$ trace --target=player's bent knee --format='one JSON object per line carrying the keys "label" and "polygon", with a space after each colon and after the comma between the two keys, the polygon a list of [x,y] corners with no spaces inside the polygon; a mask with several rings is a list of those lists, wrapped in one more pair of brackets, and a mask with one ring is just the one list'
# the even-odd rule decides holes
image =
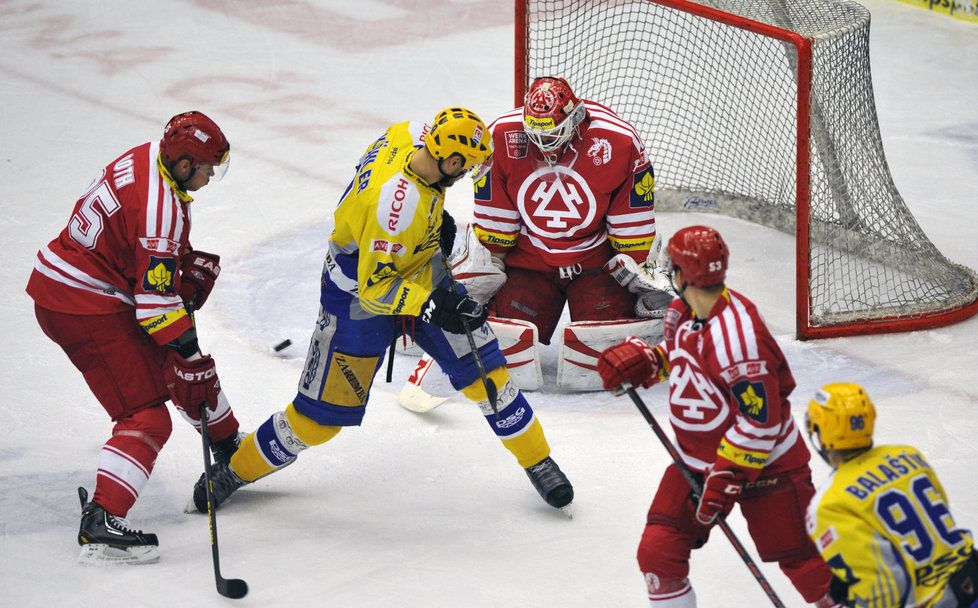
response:
{"label": "player's bent knee", "polygon": [[695,594],[690,583],[687,578],[662,577],[653,572],[645,572],[644,574],[648,590],[648,598],[651,606],[657,608],[696,608]]}
{"label": "player's bent knee", "polygon": [[118,419],[113,429],[113,436],[129,436],[141,441],[158,452],[167,441],[172,433],[172,423],[169,411],[161,404],[139,410],[124,418]]}
{"label": "player's bent knee", "polygon": [[663,579],[685,579],[689,573],[689,557],[695,540],[670,526],[651,524],[645,527],[637,552],[637,559],[639,567],[642,572],[653,572]]}
{"label": "player's bent knee", "polygon": [[300,443],[306,446],[319,445],[328,441],[337,435],[343,427],[327,425],[322,425],[298,412],[293,404],[289,404],[284,413],[285,419],[294,436],[298,439]]}
{"label": "player's bent knee", "polygon": [[[468,385],[460,390],[469,400],[480,402],[486,401],[488,397],[485,386],[480,376]],[[505,387],[509,382],[509,373],[505,366],[500,366],[487,373],[487,377],[491,380],[497,388]],[[501,390],[496,393],[502,394]]]}

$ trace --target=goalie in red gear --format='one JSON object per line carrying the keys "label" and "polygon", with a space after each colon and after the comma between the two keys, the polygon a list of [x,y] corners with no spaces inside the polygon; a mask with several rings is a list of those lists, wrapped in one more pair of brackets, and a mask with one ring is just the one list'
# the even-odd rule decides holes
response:
{"label": "goalie in red gear", "polygon": [[[636,269],[646,263],[655,235],[654,171],[641,138],[632,125],[601,104],[577,97],[565,79],[541,76],[532,82],[523,105],[501,116],[489,126],[497,153],[490,173],[476,185],[473,227],[481,243],[488,248],[506,273],[506,281],[491,304],[495,316],[530,321],[537,326],[541,343],[549,344],[566,301],[573,321],[611,320],[636,317],[636,293],[640,281],[624,286],[608,273],[628,262]],[[659,310],[669,303],[671,294],[659,298]],[[608,272],[602,270],[611,261]]]}
{"label": "goalie in red gear", "polygon": [[670,418],[676,438],[676,446],[686,465],[704,479],[702,496],[691,496],[690,488],[675,464],[668,465],[648,513],[647,524],[638,549],[638,563],[647,580],[650,604],[656,607],[695,607],[695,595],[688,580],[690,552],[707,542],[712,525],[739,504],[760,557],[765,561],[776,561],[806,601],[821,606],[835,605],[828,593],[832,576],[805,532],[804,512],[814,493],[809,465],[810,454],[791,416],[788,397],[796,385],[788,363],[751,301],[724,285],[730,251],[718,231],[701,225],[680,229],[668,243],[666,264],[677,297],[665,312],[663,340],[655,347],[633,338],[603,351],[597,366],[606,389],[620,394],[626,385],[648,387],[668,377],[670,385]]}
{"label": "goalie in red gear", "polygon": [[172,429],[165,402],[169,399],[199,431],[199,404],[205,400],[211,410],[209,432],[216,458],[227,460],[237,447],[238,423],[221,389],[213,358],[200,352],[191,312],[204,304],[220,272],[218,255],[193,250],[189,242],[191,193],[222,177],[227,168],[230,146],[220,128],[201,112],[187,112],[171,118],[160,141],[148,142],[131,149],[109,163],[76,204],[66,229],[39,251],[26,291],[34,299],[36,316],[44,333],[65,351],[115,425],[100,454],[93,500],[80,488],[83,511],[79,537],[84,561],[148,562],[158,558],[157,536],[128,529],[123,519],[138,498]]}

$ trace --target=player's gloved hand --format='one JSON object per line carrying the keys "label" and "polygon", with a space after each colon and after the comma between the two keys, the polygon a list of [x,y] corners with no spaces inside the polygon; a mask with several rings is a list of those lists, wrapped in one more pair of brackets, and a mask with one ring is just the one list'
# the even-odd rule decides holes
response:
{"label": "player's gloved hand", "polygon": [[202,251],[192,250],[183,256],[180,263],[181,269],[181,284],[178,290],[179,295],[186,305],[196,310],[200,309],[208,297],[220,273],[220,256]]}
{"label": "player's gloved hand", "polygon": [[661,360],[653,347],[637,337],[629,337],[621,343],[610,347],[603,351],[598,359],[597,370],[602,379],[604,388],[616,395],[624,394],[626,384],[648,388],[661,380]]}
{"label": "player's gloved hand", "polygon": [[696,515],[697,521],[704,525],[712,525],[720,514],[726,517],[741,494],[745,480],[744,476],[735,469],[714,469],[709,472],[703,486],[703,491],[697,506]]}
{"label": "player's gloved hand", "polygon": [[422,307],[421,320],[435,325],[450,333],[459,334],[465,333],[464,318],[466,321],[469,329],[474,331],[485,323],[488,317],[488,309],[467,295],[456,293],[443,287],[437,287],[432,292],[428,299]]}
{"label": "player's gloved hand", "polygon": [[457,232],[457,226],[452,216],[445,210],[443,210],[442,222],[440,232],[440,246],[446,258],[450,257],[454,248],[454,245]]}
{"label": "player's gloved hand", "polygon": [[191,361],[172,351],[168,353],[164,371],[164,375],[169,393],[173,404],[195,420],[199,419],[200,404],[206,402],[209,410],[213,411],[218,405],[218,399],[221,389],[215,363],[210,354]]}

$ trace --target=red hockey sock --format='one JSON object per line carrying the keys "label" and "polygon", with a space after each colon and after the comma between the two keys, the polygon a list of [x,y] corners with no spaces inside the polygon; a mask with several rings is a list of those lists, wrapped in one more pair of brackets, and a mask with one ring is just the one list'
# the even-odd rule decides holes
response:
{"label": "red hockey sock", "polygon": [[169,437],[172,428],[168,412],[162,404],[138,411],[127,417],[117,421],[112,436],[103,447],[100,456],[95,491],[91,499],[112,515],[124,517],[137,499],[153,468],[158,453]]}

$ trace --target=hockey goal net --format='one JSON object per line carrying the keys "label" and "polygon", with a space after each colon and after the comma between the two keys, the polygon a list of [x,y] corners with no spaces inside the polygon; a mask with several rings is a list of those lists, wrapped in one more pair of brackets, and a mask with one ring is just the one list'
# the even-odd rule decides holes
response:
{"label": "hockey goal net", "polygon": [[869,12],[858,3],[841,0],[516,0],[516,105],[520,105],[530,79],[544,75],[566,76],[578,95],[609,105],[636,126],[648,146],[656,172],[657,209],[724,213],[796,235],[797,336],[802,339],[922,329],[956,322],[978,312],[978,276],[971,270],[946,259],[922,231],[894,185],[883,152],[874,103],[869,57]]}

